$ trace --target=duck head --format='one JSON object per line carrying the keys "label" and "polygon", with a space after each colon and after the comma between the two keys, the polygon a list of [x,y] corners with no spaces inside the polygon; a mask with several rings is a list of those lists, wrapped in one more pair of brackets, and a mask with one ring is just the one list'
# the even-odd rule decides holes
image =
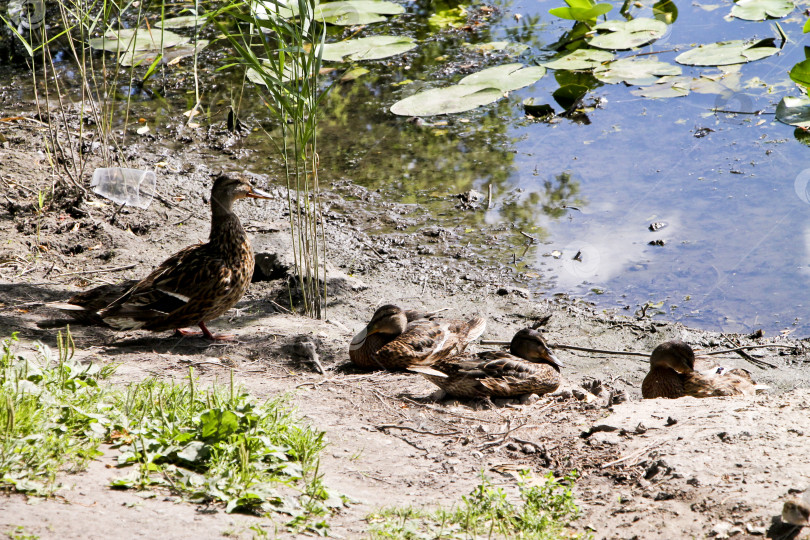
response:
{"label": "duck head", "polygon": [[548,363],[558,368],[565,366],[553,353],[539,331],[530,328],[526,328],[516,333],[510,344],[510,353],[518,357],[537,363]]}
{"label": "duck head", "polygon": [[401,334],[407,326],[408,322],[406,312],[397,306],[393,305],[384,305],[376,310],[371,320],[366,327],[353,338],[350,345],[350,350],[355,350],[361,348],[364,344],[367,336],[377,333],[388,334],[395,336]]}
{"label": "duck head", "polygon": [[270,199],[272,198],[269,194],[255,188],[251,184],[248,178],[244,174],[232,173],[222,173],[215,179],[211,194],[211,204],[213,213],[227,213],[231,212],[234,201],[245,198]]}
{"label": "duck head", "polygon": [[650,362],[651,368],[661,367],[671,369],[679,373],[688,373],[694,370],[695,357],[694,352],[690,346],[684,342],[679,340],[671,340],[658,345],[653,351],[650,357]]}

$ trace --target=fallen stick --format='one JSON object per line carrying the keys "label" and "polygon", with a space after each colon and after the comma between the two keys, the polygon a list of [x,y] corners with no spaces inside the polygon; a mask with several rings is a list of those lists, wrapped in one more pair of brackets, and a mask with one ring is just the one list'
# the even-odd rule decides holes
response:
{"label": "fallen stick", "polygon": [[92,270],[72,272],[60,274],[53,277],[57,278],[64,277],[74,275],[83,275],[115,272],[129,269],[133,268],[137,266],[137,264],[131,264],[124,266],[106,269]]}
{"label": "fallen stick", "polygon": [[421,430],[417,429],[407,426],[388,424],[381,424],[383,425],[375,426],[378,430],[383,431],[386,429],[396,429],[407,430],[418,434],[422,434],[438,436],[448,436],[457,435],[462,433],[461,431],[443,432],[435,432],[427,430]]}

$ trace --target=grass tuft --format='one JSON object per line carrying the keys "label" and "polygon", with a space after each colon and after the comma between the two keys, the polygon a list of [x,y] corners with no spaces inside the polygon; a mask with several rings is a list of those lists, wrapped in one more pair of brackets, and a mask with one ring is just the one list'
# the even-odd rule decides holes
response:
{"label": "grass tuft", "polygon": [[56,488],[57,473],[82,470],[89,461],[101,455],[100,444],[106,441],[121,451],[117,461],[120,467],[136,466],[132,473],[114,481],[111,486],[118,489],[164,487],[192,502],[222,502],[227,512],[241,511],[284,514],[287,528],[323,534],[329,529],[324,519],[335,500],[323,485],[319,467],[319,455],[325,444],[323,432],[302,425],[283,397],[261,402],[233,383],[199,390],[191,370],[187,381],[179,383],[151,379],[129,386],[122,392],[109,383],[101,384],[114,371],[111,366],[83,365],[73,359],[73,342],[68,330],[65,338],[59,333],[57,354],[41,343],[33,360],[15,353],[16,334],[2,342],[0,358],[0,488],[39,495],[51,495]]}
{"label": "grass tuft", "polygon": [[99,446],[103,441],[111,421],[109,415],[112,409],[110,392],[97,384],[112,373],[113,368],[94,365],[82,365],[74,361],[72,339],[68,330],[65,339],[59,332],[56,356],[46,345],[38,344],[38,353],[34,359],[27,359],[15,353],[16,334],[2,341],[2,352],[0,356],[0,487],[40,495],[50,495],[56,487],[55,480],[57,472],[83,469],[88,461],[100,455]]}
{"label": "grass tuft", "polygon": [[555,479],[551,473],[545,476],[542,484],[530,485],[528,473],[523,473],[518,484],[518,501],[501,488],[495,486],[482,473],[480,484],[458,504],[449,509],[441,508],[431,511],[410,508],[387,508],[367,517],[370,536],[376,539],[408,539],[503,538],[514,538],[538,540],[551,540],[564,537],[575,538],[567,529],[568,525],[579,516],[579,510],[575,503],[572,488],[577,473],[573,472],[562,481]]}

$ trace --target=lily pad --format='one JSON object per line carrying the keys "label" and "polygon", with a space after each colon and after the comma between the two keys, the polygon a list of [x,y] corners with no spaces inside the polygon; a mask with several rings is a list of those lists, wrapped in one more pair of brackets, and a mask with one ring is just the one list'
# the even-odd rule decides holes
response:
{"label": "lily pad", "polygon": [[532,84],[544,76],[546,70],[543,66],[536,66],[526,67],[519,63],[512,63],[485,69],[464,78],[459,82],[459,85],[482,85],[498,89],[501,93],[522,88]]}
{"label": "lily pad", "polygon": [[597,4],[591,0],[564,0],[569,7],[560,7],[549,10],[550,14],[563,19],[581,21],[591,21],[608,12],[612,9],[612,5],[605,3]]}
{"label": "lily pad", "polygon": [[794,65],[789,74],[790,78],[796,83],[805,87],[806,88],[810,88],[810,59],[807,59]]}
{"label": "lily pad", "polygon": [[547,68],[558,70],[586,70],[595,68],[614,59],[614,54],[603,50],[583,48],[549,62],[542,64]]}
{"label": "lily pad", "polygon": [[690,92],[690,88],[692,81],[691,77],[671,76],[666,76],[660,78],[655,84],[630,91],[632,95],[654,99],[661,98],[670,98],[687,96]]}
{"label": "lily pad", "polygon": [[589,90],[587,86],[575,84],[568,84],[557,89],[552,95],[556,102],[567,111],[574,107],[579,103]]}
{"label": "lily pad", "polygon": [[615,84],[623,82],[632,85],[649,85],[657,82],[659,77],[681,75],[681,68],[655,59],[646,59],[636,60],[629,58],[624,58],[599,67],[594,70],[594,75],[598,80],[610,84]]}
{"label": "lily pad", "polygon": [[799,97],[794,97],[786,96],[781,100],[776,109],[776,119],[783,123],[807,129],[810,128],[810,97],[805,96]]}
{"label": "lily pad", "polygon": [[528,115],[535,118],[543,118],[550,117],[555,115],[554,109],[548,103],[537,103],[536,98],[531,97],[524,100],[523,102],[524,112]]}
{"label": "lily pad", "polygon": [[417,93],[394,104],[390,109],[392,113],[404,116],[428,116],[464,112],[493,102],[503,97],[506,92],[525,87],[539,80],[546,72],[545,68],[540,66],[526,67],[519,63],[512,63],[486,69],[463,78],[458,84],[444,88],[437,88]]}
{"label": "lily pad", "polygon": [[189,42],[191,38],[178,35],[170,31],[157,28],[146,29],[140,28],[136,29],[122,29],[117,32],[109,31],[103,37],[90,39],[89,44],[91,48],[113,52],[140,51],[153,51],[172,47]]}
{"label": "lily pad", "polygon": [[206,16],[189,15],[185,16],[181,16],[170,18],[160,21],[155,21],[154,26],[161,27],[165,29],[170,28],[185,28],[202,26],[206,23],[208,18]]}
{"label": "lily pad", "polygon": [[385,21],[385,15],[394,15],[404,13],[405,8],[393,2],[382,0],[344,0],[320,4],[315,10],[315,19],[335,25],[346,26],[368,24]]}
{"label": "lily pad", "polygon": [[681,64],[699,66],[715,66],[745,63],[768,57],[778,52],[780,48],[774,47],[774,39],[766,39],[755,42],[740,40],[734,40],[703,45],[685,52],[676,57],[675,61]]}
{"label": "lily pad", "polygon": [[529,49],[528,45],[521,43],[514,43],[507,41],[498,41],[493,42],[474,44],[467,43],[463,45],[466,48],[485,53],[494,51],[503,52],[511,56],[515,56],[520,54]]}
{"label": "lily pad", "polygon": [[450,114],[468,111],[496,101],[502,98],[504,94],[501,90],[485,85],[459,84],[448,87],[433,89],[418,93],[395,103],[390,109],[393,114],[404,116],[429,116],[441,114]]}
{"label": "lily pad", "polygon": [[[166,49],[162,52],[161,64],[173,65],[183,58],[198,53],[209,44],[209,40],[198,40],[196,44],[187,43]],[[161,53],[160,51],[126,51],[119,59],[120,65],[125,66],[139,65],[144,63],[151,64]]]}
{"label": "lily pad", "polygon": [[322,59],[326,61],[341,62],[367,60],[374,60],[398,55],[409,51],[417,46],[413,38],[402,36],[372,36],[323,45]]}
{"label": "lily pad", "polygon": [[652,42],[658,39],[666,33],[668,27],[666,23],[655,19],[647,18],[639,18],[628,21],[613,20],[600,23],[593,28],[599,33],[589,41],[590,45],[601,49],[618,50],[632,49]]}
{"label": "lily pad", "polygon": [[738,18],[751,21],[760,21],[765,20],[769,17],[774,18],[782,18],[794,10],[795,6],[792,0],[739,0],[734,6],[731,11],[731,15]]}
{"label": "lily pad", "polygon": [[462,4],[456,7],[443,10],[439,10],[435,12],[429,17],[428,22],[429,26],[436,29],[453,28],[458,28],[466,24],[468,17],[467,5]]}

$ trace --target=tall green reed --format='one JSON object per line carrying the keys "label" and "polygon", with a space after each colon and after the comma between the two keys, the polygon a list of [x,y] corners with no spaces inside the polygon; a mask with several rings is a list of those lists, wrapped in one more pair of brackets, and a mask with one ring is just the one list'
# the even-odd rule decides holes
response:
{"label": "tall green reed", "polygon": [[325,26],[315,21],[315,0],[291,0],[290,4],[279,0],[253,0],[247,3],[230,5],[222,9],[235,23],[234,29],[227,29],[220,22],[220,27],[236,51],[235,65],[245,68],[247,76],[261,93],[268,112],[280,127],[280,140],[275,140],[268,134],[285,162],[285,174],[295,267],[306,315],[320,317],[325,316],[326,290],[325,269],[326,243],[320,207],[320,188],[318,179],[317,126],[318,110],[329,89],[319,88],[318,77],[322,63],[321,52],[325,37]]}

